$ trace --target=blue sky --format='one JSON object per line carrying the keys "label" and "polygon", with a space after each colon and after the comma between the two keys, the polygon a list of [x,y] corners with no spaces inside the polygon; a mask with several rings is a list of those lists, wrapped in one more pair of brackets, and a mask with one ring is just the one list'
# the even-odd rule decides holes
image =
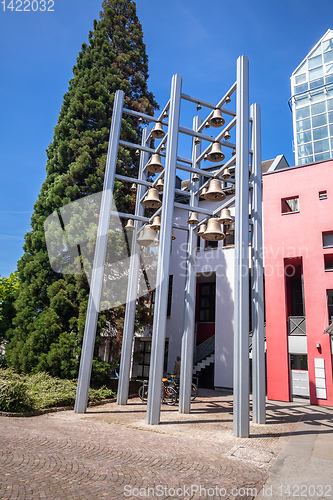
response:
{"label": "blue sky", "polygon": [[[290,165],[294,164],[292,149],[292,117],[288,106],[291,73],[325,32],[333,26],[328,24],[333,17],[333,0],[321,0],[314,5],[311,0],[205,0],[170,0],[162,2],[137,0],[138,15],[142,24],[149,62],[149,87],[162,107],[169,98],[171,77],[176,72],[183,76],[183,92],[216,103],[235,80],[237,56],[247,55],[250,63],[250,102],[259,102],[262,110],[262,159],[268,159],[284,153]],[[0,213],[0,275],[7,276],[16,269],[17,260],[21,257],[24,234],[29,231],[31,214],[42,183],[45,178],[46,149],[51,141],[61,106],[81,44],[86,41],[94,19],[99,16],[102,0],[54,0],[53,12],[17,12],[0,5],[0,62],[1,68],[0,91],[0,158],[1,180]],[[52,3],[46,0],[46,7],[51,7]],[[14,8],[20,3],[14,0]]]}

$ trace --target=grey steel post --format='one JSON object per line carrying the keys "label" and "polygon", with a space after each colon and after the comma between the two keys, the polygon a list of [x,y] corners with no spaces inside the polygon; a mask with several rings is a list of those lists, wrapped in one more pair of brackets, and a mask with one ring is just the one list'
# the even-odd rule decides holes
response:
{"label": "grey steel post", "polygon": [[237,61],[236,145],[236,179],[235,224],[235,280],[234,303],[234,371],[233,394],[233,432],[238,437],[249,437],[249,431],[249,259],[248,255],[249,249],[248,245],[249,241],[249,68],[247,56],[240,56]]}
{"label": "grey steel post", "polygon": [[[118,384],[117,401],[117,405],[126,405],[128,400],[128,395],[133,338],[134,330],[138,280],[139,270],[139,258],[140,248],[136,241],[137,232],[143,223],[136,221],[134,222],[135,230],[133,237],[131,247],[131,253],[127,291],[126,305],[123,334],[121,356]],[[137,189],[135,215],[144,216],[144,206],[140,203],[145,191],[145,186],[137,183]],[[138,180],[146,180],[147,175],[144,171],[144,167],[149,159],[149,153],[141,151]],[[143,129],[141,145],[146,146],[146,142],[151,130],[147,127]]]}
{"label": "grey steel post", "polygon": [[[195,307],[196,285],[196,240],[197,236],[194,226],[189,226],[187,250],[187,264],[186,271],[184,320],[184,328],[181,347],[181,367],[180,382],[179,413],[190,413],[193,364],[194,337],[195,323]],[[196,145],[193,137],[192,150],[192,165],[196,168],[196,160],[201,152],[201,142]],[[195,207],[198,206],[198,195],[195,195],[196,189],[192,180],[190,181],[190,205]],[[202,117],[196,116],[193,120],[193,129],[197,131],[202,122]]]}
{"label": "grey steel post", "polygon": [[259,104],[251,104],[250,113],[252,120],[251,149],[253,150],[251,174],[252,188],[252,243],[251,251],[252,269],[252,281],[251,285],[252,291],[252,377],[253,421],[262,424],[266,423],[265,399],[266,395],[265,376],[264,302],[263,263],[263,245],[262,196],[261,150],[261,132],[260,109]]}
{"label": "grey steel post", "polygon": [[124,95],[124,91],[116,91],[115,96],[107,156],[103,189],[100,212],[92,274],[83,342],[80,363],[78,382],[74,411],[77,413],[84,413],[87,408],[88,396],[91,374],[92,363],[94,350],[97,324],[103,280],[104,268],[107,245],[108,234],[113,197],[113,190],[120,134]]}
{"label": "grey steel post", "polygon": [[146,420],[148,424],[159,424],[160,420],[161,392],[164,356],[169,276],[169,267],[170,259],[173,216],[178,142],[178,134],[180,113],[181,95],[181,87],[182,77],[177,74],[172,77],[171,93],[169,114],[168,135],[165,168],[163,200],[161,218],[160,241],[158,259],[157,281],[154,310],[151,357],[149,377],[149,383]]}

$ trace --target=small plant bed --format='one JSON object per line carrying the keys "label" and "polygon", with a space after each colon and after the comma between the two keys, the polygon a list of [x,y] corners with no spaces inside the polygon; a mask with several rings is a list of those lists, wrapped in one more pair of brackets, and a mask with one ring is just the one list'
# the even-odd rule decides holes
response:
{"label": "small plant bed", "polygon": [[[51,408],[66,407],[71,407],[74,405],[77,385],[77,380],[71,380],[55,378],[46,373],[42,372],[32,375],[18,374],[9,369],[0,369],[0,412],[6,412],[24,414],[30,414],[39,413]],[[89,388],[88,404],[96,404],[106,399],[113,399],[117,394],[112,390],[104,386],[95,389]]]}

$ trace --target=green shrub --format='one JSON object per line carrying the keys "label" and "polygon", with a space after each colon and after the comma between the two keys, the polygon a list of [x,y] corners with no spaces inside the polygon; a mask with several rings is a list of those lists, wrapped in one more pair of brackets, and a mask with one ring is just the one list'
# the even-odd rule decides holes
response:
{"label": "green shrub", "polygon": [[0,379],[0,411],[17,412],[24,412],[32,409],[32,402],[30,397],[28,393],[28,389],[26,383],[18,380],[4,379]]}
{"label": "green shrub", "polygon": [[[75,401],[77,385],[77,380],[60,379],[43,372],[38,373],[30,376],[26,375],[20,375],[9,369],[0,369],[0,411],[23,412],[29,410],[40,410],[53,407],[73,406]],[[96,403],[101,400],[115,397],[115,392],[103,386],[97,389],[89,389],[88,401]]]}

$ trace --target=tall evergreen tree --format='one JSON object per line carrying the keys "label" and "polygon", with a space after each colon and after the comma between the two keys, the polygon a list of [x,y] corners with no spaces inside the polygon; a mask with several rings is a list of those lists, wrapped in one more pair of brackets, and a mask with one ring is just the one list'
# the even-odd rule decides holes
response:
{"label": "tall evergreen tree", "polygon": [[[89,290],[86,275],[61,275],[52,270],[47,253],[44,231],[44,222],[51,213],[69,203],[102,190],[115,90],[122,89],[125,93],[125,106],[151,115],[157,106],[152,94],[147,89],[148,63],[141,25],[137,17],[135,1],[129,0],[104,0],[99,21],[94,21],[94,30],[89,33],[89,42],[83,45],[73,69],[74,76],[65,95],[52,142],[47,150],[46,178],[34,207],[31,223],[32,229],[25,237],[24,253],[18,264],[20,286],[15,304],[16,314],[6,350],[7,363],[20,372],[32,372],[44,370],[61,377],[71,377],[77,375]],[[117,167],[119,172],[130,174],[137,170],[138,160],[133,152],[120,148]],[[121,139],[138,143],[141,125],[136,118],[123,117]],[[119,211],[127,211],[133,202],[129,188],[116,181],[114,195]],[[112,312],[100,314],[99,329],[109,320],[117,321],[119,311],[112,316]]]}

